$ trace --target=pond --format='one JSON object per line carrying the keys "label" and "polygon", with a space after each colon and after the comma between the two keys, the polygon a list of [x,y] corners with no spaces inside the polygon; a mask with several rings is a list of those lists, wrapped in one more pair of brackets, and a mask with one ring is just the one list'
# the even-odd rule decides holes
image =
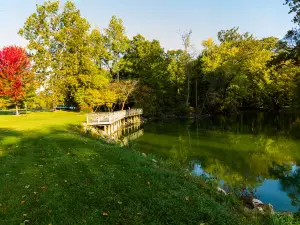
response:
{"label": "pond", "polygon": [[[279,115],[260,113],[244,113],[234,117],[212,117],[195,120],[169,120],[161,122],[150,122],[143,125],[138,131],[134,130],[130,131],[135,138],[133,145],[136,150],[146,153],[150,153],[163,158],[171,158],[180,161],[196,175],[200,175],[205,174],[216,179],[225,190],[241,190],[245,188],[252,191],[254,195],[265,203],[271,203],[274,207],[276,211],[290,211],[297,212],[300,206],[300,116],[283,114]],[[134,136],[137,131],[139,135]]]}

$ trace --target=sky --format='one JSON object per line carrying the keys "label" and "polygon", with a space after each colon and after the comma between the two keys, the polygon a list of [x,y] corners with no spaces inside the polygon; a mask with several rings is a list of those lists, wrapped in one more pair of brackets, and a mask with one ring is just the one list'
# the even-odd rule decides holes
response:
{"label": "sky", "polygon": [[[181,40],[179,34],[187,30],[191,29],[193,33],[191,41],[197,51],[201,49],[201,43],[208,38],[216,39],[217,32],[223,29],[229,29],[233,27],[239,27],[241,32],[249,32],[258,38],[269,36],[274,36],[280,38],[284,36],[287,30],[291,29],[294,25],[291,21],[293,16],[288,14],[289,10],[288,6],[283,5],[284,0],[73,0],[81,12],[82,16],[86,17],[93,27],[104,28],[108,25],[110,18],[114,15],[123,19],[127,35],[131,37],[139,33],[150,40],[157,39],[165,49],[175,49],[182,48]],[[18,30],[22,27],[27,17],[35,11],[36,4],[42,4],[44,0],[0,0],[0,48],[9,45],[15,45],[26,46],[26,41],[17,34]]]}

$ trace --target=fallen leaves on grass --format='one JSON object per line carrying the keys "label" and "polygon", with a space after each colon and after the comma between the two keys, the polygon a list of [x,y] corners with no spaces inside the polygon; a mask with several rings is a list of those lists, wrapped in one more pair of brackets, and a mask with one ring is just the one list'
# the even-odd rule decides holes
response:
{"label": "fallen leaves on grass", "polygon": [[22,199],[21,204],[24,204],[26,202],[23,200]]}
{"label": "fallen leaves on grass", "polygon": [[149,180],[148,182],[146,182],[147,185],[151,185],[150,184]]}
{"label": "fallen leaves on grass", "polygon": [[39,188],[42,190],[48,190],[48,186],[43,186]]}
{"label": "fallen leaves on grass", "polygon": [[190,199],[189,195],[188,197],[187,195],[185,198],[186,201],[189,201]]}
{"label": "fallen leaves on grass", "polygon": [[108,216],[108,213],[104,212],[103,213],[102,215],[104,216]]}

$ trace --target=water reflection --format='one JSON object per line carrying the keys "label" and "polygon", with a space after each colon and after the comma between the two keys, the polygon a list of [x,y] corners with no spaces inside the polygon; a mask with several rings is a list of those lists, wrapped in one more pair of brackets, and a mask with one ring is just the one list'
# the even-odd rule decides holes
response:
{"label": "water reflection", "polygon": [[118,131],[111,135],[111,137],[119,142],[121,146],[125,146],[129,144],[131,142],[144,135],[144,131],[142,127],[141,129],[141,123],[137,123],[130,126],[127,126]]}
{"label": "water reflection", "polygon": [[190,168],[194,173],[199,175],[204,174],[217,178],[220,182],[232,189],[247,188],[252,191],[264,201],[273,204],[276,210],[283,211],[289,210],[293,211],[297,211],[300,204],[300,170],[297,166],[300,162],[300,143],[298,139],[300,136],[300,119],[295,115],[275,115],[259,113],[260,114],[246,114],[235,117],[227,118],[226,117],[212,118],[208,118],[196,121],[189,120],[175,121],[168,121],[157,123],[149,123],[144,126],[144,135],[137,138],[134,145],[136,149],[146,153],[153,153],[160,156],[173,158],[181,162]]}
{"label": "water reflection", "polygon": [[284,192],[286,192],[291,200],[291,204],[294,206],[299,206],[300,204],[300,169],[298,166],[294,165],[292,167],[288,165],[278,165],[270,170],[272,175],[273,173],[274,177],[278,178],[280,182],[281,188]]}

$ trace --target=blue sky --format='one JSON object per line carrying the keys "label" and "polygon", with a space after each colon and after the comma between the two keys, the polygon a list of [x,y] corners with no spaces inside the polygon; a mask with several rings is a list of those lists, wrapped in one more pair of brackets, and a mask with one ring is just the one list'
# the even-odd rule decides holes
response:
{"label": "blue sky", "polygon": [[[195,0],[153,0],[149,1],[145,0],[73,0],[81,11],[82,15],[88,19],[92,26],[102,28],[106,27],[112,14],[122,18],[126,27],[127,34],[130,38],[139,32],[148,39],[158,39],[164,48],[169,49],[181,48],[181,42],[178,32],[189,29],[193,29],[192,42],[197,50],[201,49],[201,42],[210,37],[215,38],[218,31],[222,29],[228,29],[238,25],[242,32],[248,31],[258,37],[272,36],[283,37],[288,29],[293,28],[292,15],[288,15],[289,8],[283,5],[284,0]],[[17,35],[18,28],[22,27],[27,17],[36,10],[34,5],[43,3],[43,0],[0,0],[0,47],[8,45],[18,45],[25,46],[27,42]]]}

